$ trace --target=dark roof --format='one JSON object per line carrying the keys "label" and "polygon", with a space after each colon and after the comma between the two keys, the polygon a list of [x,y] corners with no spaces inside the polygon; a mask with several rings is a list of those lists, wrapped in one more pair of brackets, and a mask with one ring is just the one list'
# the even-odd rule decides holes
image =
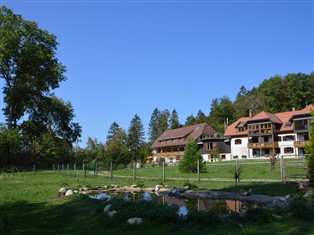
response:
{"label": "dark roof", "polygon": [[[203,124],[198,124],[170,130],[166,131],[160,136],[155,141],[151,147],[153,148],[162,147],[177,146],[181,146],[186,145],[187,141],[187,139],[189,136],[193,138],[195,140],[199,138],[200,136],[205,135],[213,135],[217,133],[212,127],[205,123],[201,123]],[[174,142],[170,141],[167,144],[167,140],[177,140]],[[181,138],[184,138],[184,140],[180,141]],[[166,143],[161,143],[164,141]]]}

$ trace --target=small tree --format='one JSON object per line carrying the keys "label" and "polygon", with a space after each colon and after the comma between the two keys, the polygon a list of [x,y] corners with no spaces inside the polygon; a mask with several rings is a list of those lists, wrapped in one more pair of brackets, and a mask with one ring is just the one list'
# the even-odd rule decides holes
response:
{"label": "small tree", "polygon": [[[311,184],[313,184],[314,182],[314,121],[311,122],[310,131],[310,140],[309,144],[306,145],[305,150],[307,154],[310,154],[306,157],[307,169],[307,176],[309,179]],[[314,111],[311,112],[311,113],[314,118]]]}
{"label": "small tree", "polygon": [[[188,141],[186,146],[185,147],[185,151],[183,157],[183,158],[179,163],[179,168],[180,172],[191,172],[196,173],[197,171],[197,163],[198,161],[202,161],[202,156],[199,150],[199,148],[197,144],[193,139],[192,137],[189,137],[187,141]],[[201,163],[200,162],[199,169],[200,167],[200,172],[204,172],[206,169],[205,164]]]}

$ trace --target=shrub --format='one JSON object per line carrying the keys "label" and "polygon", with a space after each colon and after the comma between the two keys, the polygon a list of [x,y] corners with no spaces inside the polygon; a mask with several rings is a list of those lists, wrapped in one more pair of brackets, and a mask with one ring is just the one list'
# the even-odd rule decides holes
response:
{"label": "shrub", "polygon": [[251,208],[253,209],[249,209],[246,213],[245,212],[242,218],[245,220],[243,221],[251,222],[255,222],[259,224],[265,224],[272,221],[273,220],[272,213],[270,210],[261,208]]}
{"label": "shrub", "polygon": [[309,219],[314,217],[314,210],[311,206],[307,204],[307,202],[305,198],[301,196],[296,196],[290,200],[288,205],[287,210],[294,218],[301,219]]}

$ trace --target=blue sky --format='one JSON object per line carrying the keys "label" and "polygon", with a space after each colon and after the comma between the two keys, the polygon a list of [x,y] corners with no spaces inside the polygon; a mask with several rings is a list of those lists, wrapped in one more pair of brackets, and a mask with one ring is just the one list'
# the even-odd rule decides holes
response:
{"label": "blue sky", "polygon": [[[115,121],[122,127],[127,129],[133,116],[137,114],[141,117],[147,134],[149,120],[154,108],[167,109],[171,112],[174,108],[178,111],[180,120],[183,124],[188,115],[196,114],[200,108],[205,114],[209,113],[212,99],[228,96],[233,100],[242,85],[249,89],[259,85],[263,80],[275,75],[300,72],[307,73],[314,71],[313,56],[313,1],[223,1],[107,1],[103,0],[93,1],[1,1],[1,5],[11,8],[14,13],[22,15],[25,19],[37,22],[40,28],[45,29],[56,35],[59,43],[57,58],[67,67],[67,81],[63,82],[55,92],[58,97],[71,102],[75,110],[75,121],[80,123],[83,129],[80,145],[84,146],[88,136],[104,142],[109,126]],[[0,121],[4,121],[3,114]]]}

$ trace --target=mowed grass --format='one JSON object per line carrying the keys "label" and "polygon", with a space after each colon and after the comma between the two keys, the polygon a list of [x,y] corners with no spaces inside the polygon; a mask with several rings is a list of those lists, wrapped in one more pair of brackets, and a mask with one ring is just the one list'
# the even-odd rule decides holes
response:
{"label": "mowed grass", "polygon": [[[241,175],[241,179],[260,179],[281,180],[280,166],[280,162],[279,161],[276,163],[271,173],[270,168],[270,162],[266,159],[264,160],[239,160],[238,165],[242,170]],[[200,178],[213,179],[233,179],[233,174],[229,171],[234,170],[236,165],[236,161],[225,161],[223,162],[218,162],[206,163],[206,172],[200,174]],[[305,175],[304,160],[296,159],[285,159],[285,171],[286,175]],[[173,166],[165,166],[165,174],[166,178],[173,178],[194,179],[198,177],[198,173],[184,173],[180,172],[177,165]],[[145,167],[136,169],[136,176],[141,177],[148,177],[163,178],[163,167],[159,166],[153,167]],[[133,176],[133,169],[124,169],[122,170],[116,170],[112,173],[116,175],[129,176]]]}
{"label": "mowed grass", "polygon": [[[138,184],[148,187],[153,187],[161,181],[159,180],[150,180],[142,179],[133,181],[132,179],[101,177],[102,176],[94,177],[89,174],[86,179],[80,171],[77,177],[51,171],[37,171],[39,172],[9,173],[0,174],[0,234],[210,234],[313,234],[314,230],[314,225],[308,221],[301,221],[285,220],[267,224],[253,223],[241,225],[230,221],[223,224],[219,223],[203,228],[193,227],[187,227],[181,228],[173,224],[161,224],[156,227],[149,224],[145,224],[138,226],[128,226],[125,224],[115,224],[107,228],[108,223],[102,211],[104,206],[102,202],[90,199],[83,195],[76,195],[68,197],[57,197],[58,191],[61,187],[76,188],[83,186],[93,187],[113,184],[123,186]],[[235,187],[233,182],[225,182],[207,181],[197,182],[168,180],[163,184],[169,187],[180,186],[187,182],[194,184],[194,186],[200,189],[212,189],[239,192],[252,188],[254,193],[262,193],[279,196],[283,196],[295,192],[295,184],[271,183],[259,183],[241,182],[239,186]]]}

